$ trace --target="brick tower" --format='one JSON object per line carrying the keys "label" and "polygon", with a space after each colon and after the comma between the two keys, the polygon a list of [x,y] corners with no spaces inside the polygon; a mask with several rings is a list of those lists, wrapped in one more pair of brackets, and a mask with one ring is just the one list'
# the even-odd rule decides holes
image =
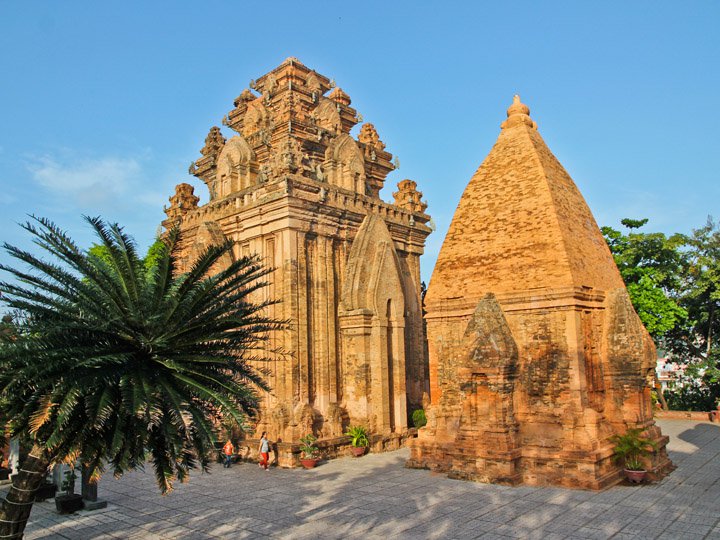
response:
{"label": "brick tower", "polygon": [[235,242],[235,257],[257,252],[274,269],[266,294],[281,301],[271,315],[291,322],[288,330],[272,336],[271,345],[289,352],[273,361],[268,378],[272,391],[265,396],[257,430],[268,430],[273,438],[290,443],[311,432],[325,439],[341,436],[348,423],[363,424],[390,446],[397,445],[407,430],[408,408],[420,408],[427,379],[420,301],[419,259],[430,230],[421,194],[411,180],[400,181],[394,203],[385,202],[378,196],[388,174],[396,168],[372,124],[364,123],[355,139],[349,132],[361,120],[348,95],[328,79],[290,57],[278,67],[255,81],[237,97],[223,124],[237,133],[226,140],[219,127],[210,128],[199,158],[189,170],[207,185],[211,200],[201,207],[189,184],[178,185],[163,226],[181,225],[181,262],[186,266],[205,245],[228,238]]}
{"label": "brick tower", "polygon": [[656,360],[655,346],[633,309],[616,265],[589,209],[571,178],[547,147],[529,115],[529,109],[515,96],[497,141],[463,193],[438,258],[425,299],[430,369],[431,402],[428,407],[428,424],[414,441],[408,466],[429,467],[455,477],[510,484],[557,485],[598,489],[619,481],[619,468],[612,460],[611,435],[633,427],[643,428],[659,445],[651,467],[659,475],[670,466],[664,447],[667,441],[653,422],[650,394]]}

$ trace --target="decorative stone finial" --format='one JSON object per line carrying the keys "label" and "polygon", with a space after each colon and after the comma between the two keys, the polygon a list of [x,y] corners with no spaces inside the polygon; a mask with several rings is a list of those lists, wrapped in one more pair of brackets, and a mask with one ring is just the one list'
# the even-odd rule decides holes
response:
{"label": "decorative stone finial", "polygon": [[169,198],[171,204],[170,207],[165,209],[165,212],[168,217],[168,221],[180,219],[188,212],[198,208],[199,197],[194,195],[194,189],[192,185],[186,183],[183,183],[176,185],[175,194]]}
{"label": "decorative stone finial", "polygon": [[530,111],[529,107],[522,103],[518,94],[513,95],[513,101],[512,105],[508,108],[507,112],[507,116],[509,117],[515,114],[522,114],[529,115]]}
{"label": "decorative stone finial", "polygon": [[252,101],[258,98],[248,89],[244,89],[243,91],[233,102],[236,108],[242,103]]}
{"label": "decorative stone finial", "polygon": [[210,130],[205,140],[205,144],[201,150],[200,148],[200,153],[204,156],[210,157],[211,159],[215,159],[224,145],[226,140],[222,134],[219,127],[213,126]]}
{"label": "decorative stone finial", "polygon": [[409,179],[405,179],[398,183],[398,192],[393,193],[393,194],[395,200],[394,205],[412,212],[419,212],[424,213],[428,205],[422,201],[422,192],[418,191],[416,182]]}
{"label": "decorative stone finial", "polygon": [[329,98],[338,103],[345,104],[343,105],[349,106],[351,102],[350,98],[340,87],[336,87],[328,96]]}
{"label": "decorative stone finial", "polygon": [[362,125],[358,138],[361,143],[365,144],[369,147],[376,148],[380,150],[385,150],[385,144],[381,141],[377,132],[373,124],[367,123]]}
{"label": "decorative stone finial", "polygon": [[537,126],[532,120],[529,115],[530,111],[529,107],[521,102],[519,95],[515,94],[513,98],[513,102],[507,110],[507,119],[501,125],[502,129],[518,125],[526,125],[536,130]]}

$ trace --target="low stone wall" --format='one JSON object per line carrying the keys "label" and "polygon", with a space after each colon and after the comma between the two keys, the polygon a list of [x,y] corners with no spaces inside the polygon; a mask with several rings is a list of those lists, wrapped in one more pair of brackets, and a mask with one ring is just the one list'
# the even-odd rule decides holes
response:
{"label": "low stone wall", "polygon": [[[280,441],[272,443],[270,455],[271,464],[286,468],[300,467],[300,443],[289,443]],[[411,428],[405,432],[370,436],[370,452],[376,453],[397,450],[403,447],[408,439],[417,436],[417,429]],[[319,440],[315,443],[319,450],[320,456],[324,459],[332,459],[352,456],[351,447],[349,435],[339,437]],[[245,439],[238,444],[237,452],[239,460],[255,462],[259,461],[259,439]]]}
{"label": "low stone wall", "polygon": [[686,419],[700,421],[720,422],[720,411],[709,411],[711,412],[693,411],[656,410],[654,414],[655,418],[664,419]]}

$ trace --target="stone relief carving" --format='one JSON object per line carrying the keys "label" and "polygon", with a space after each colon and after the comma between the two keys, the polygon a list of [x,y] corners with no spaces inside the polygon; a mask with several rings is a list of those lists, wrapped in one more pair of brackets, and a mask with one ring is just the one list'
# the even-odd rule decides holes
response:
{"label": "stone relief carving", "polygon": [[270,165],[274,174],[278,176],[284,173],[294,173],[301,167],[303,158],[302,148],[297,140],[293,138],[287,138],[280,150],[274,153],[271,157]]}

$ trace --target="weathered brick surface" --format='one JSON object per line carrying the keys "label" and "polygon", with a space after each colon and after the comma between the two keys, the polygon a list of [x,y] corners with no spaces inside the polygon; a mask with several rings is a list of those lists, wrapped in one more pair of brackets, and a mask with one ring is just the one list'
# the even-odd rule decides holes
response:
{"label": "weathered brick surface", "polygon": [[605,290],[622,287],[623,283],[607,246],[586,203],[571,178],[545,144],[533,123],[521,105],[507,120],[513,123],[504,127],[490,153],[476,172],[462,195],[437,261],[426,298],[428,304],[440,299],[459,298],[478,298],[489,291],[497,293],[526,290],[540,286],[551,288],[571,286],[587,286]]}
{"label": "weathered brick surface", "polygon": [[429,422],[412,444],[409,465],[446,472],[453,477],[512,484],[557,485],[598,489],[619,481],[619,466],[613,462],[610,435],[640,426],[658,442],[658,451],[648,465],[657,476],[670,468],[664,446],[667,441],[652,422],[649,379],[655,362],[655,348],[631,305],[618,270],[585,201],[567,173],[545,145],[527,109],[516,97],[495,146],[472,178],[461,199],[443,245],[426,297],[431,397],[428,407]]}

